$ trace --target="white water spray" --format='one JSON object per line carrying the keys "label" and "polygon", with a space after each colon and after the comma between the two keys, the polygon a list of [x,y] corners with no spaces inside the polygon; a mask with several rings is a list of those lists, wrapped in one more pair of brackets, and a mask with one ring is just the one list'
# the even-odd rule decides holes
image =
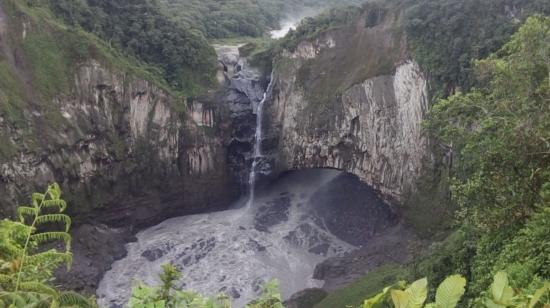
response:
{"label": "white water spray", "polygon": [[352,246],[340,240],[319,224],[320,219],[313,214],[315,205],[310,201],[315,193],[326,188],[341,173],[334,170],[308,170],[290,174],[269,185],[267,189],[257,192],[255,206],[250,208],[244,206],[226,211],[188,216],[169,219],[158,225],[142,231],[136,235],[137,241],[126,246],[127,256],[113,264],[110,271],[105,274],[97,291],[100,306],[107,308],[122,308],[127,303],[133,282],[142,281],[150,285],[159,285],[158,275],[163,264],[172,263],[183,271],[183,280],[175,287],[194,291],[213,296],[223,292],[233,298],[233,307],[242,308],[252,299],[258,297],[265,282],[275,278],[279,280],[283,297],[287,298],[294,293],[305,288],[320,287],[322,282],[312,278],[315,265],[327,258],[352,250]]}
{"label": "white water spray", "polygon": [[255,139],[253,155],[253,160],[252,165],[250,170],[249,181],[249,199],[247,203],[247,208],[250,208],[254,203],[256,183],[258,170],[257,170],[260,163],[263,157],[262,152],[262,146],[263,136],[262,132],[263,126],[263,112],[264,106],[270,95],[272,90],[274,76],[272,71],[270,78],[270,82],[266,90],[263,95],[262,99],[257,106],[256,111],[256,124]]}

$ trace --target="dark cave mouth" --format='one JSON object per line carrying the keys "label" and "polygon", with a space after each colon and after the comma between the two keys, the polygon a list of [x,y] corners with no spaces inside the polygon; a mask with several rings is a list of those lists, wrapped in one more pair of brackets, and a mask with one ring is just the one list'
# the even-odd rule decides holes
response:
{"label": "dark cave mouth", "polygon": [[[283,171],[273,180],[264,182],[257,191],[259,195],[263,194],[282,185],[296,186],[305,185],[320,178],[331,178],[316,189],[311,194],[305,205],[319,225],[342,240],[354,246],[363,246],[372,238],[389,228],[396,226],[399,222],[399,216],[388,203],[382,199],[379,192],[360,180],[357,176],[339,169],[327,168],[310,168],[306,169],[296,169]],[[287,207],[290,201],[288,192],[280,192],[287,197],[272,201],[273,207]],[[258,224],[265,228],[274,222],[260,216],[261,220]],[[277,213],[276,209],[271,209],[272,216],[284,216],[284,213]],[[258,205],[265,208],[269,211],[267,205]],[[258,216],[263,212],[259,211]]]}

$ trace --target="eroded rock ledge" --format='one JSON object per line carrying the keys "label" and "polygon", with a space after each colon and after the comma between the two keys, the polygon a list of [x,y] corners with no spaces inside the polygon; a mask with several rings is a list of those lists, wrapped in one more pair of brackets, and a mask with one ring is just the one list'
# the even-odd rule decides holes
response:
{"label": "eroded rock ledge", "polygon": [[270,143],[276,156],[277,170],[308,168],[335,168],[345,170],[358,176],[365,182],[381,192],[387,200],[401,202],[404,193],[415,189],[415,182],[420,177],[425,163],[431,160],[427,139],[422,132],[421,123],[428,109],[428,87],[426,78],[415,61],[410,58],[407,52],[405,39],[393,25],[391,18],[373,27],[365,27],[365,18],[361,18],[348,28],[328,31],[316,39],[302,42],[292,51],[285,51],[275,62],[275,88],[268,118],[272,121],[270,127]]}

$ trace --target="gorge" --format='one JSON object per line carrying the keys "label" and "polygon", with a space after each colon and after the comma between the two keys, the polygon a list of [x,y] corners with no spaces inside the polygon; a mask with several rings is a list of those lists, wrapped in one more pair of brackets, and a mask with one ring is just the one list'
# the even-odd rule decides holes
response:
{"label": "gorge", "polygon": [[[64,290],[90,296],[91,307],[146,307],[148,300],[177,307],[172,301],[185,295],[205,303],[225,293],[234,307],[241,308],[266,295],[264,287],[276,278],[280,287],[267,300],[288,308],[324,308],[357,307],[374,295],[389,305],[394,291],[404,291],[408,282],[428,277],[426,302],[435,301],[436,286],[449,276],[468,281],[455,305],[466,307],[490,301],[492,281],[506,274],[516,301],[527,299],[550,278],[548,251],[550,190],[549,155],[549,73],[550,3],[538,0],[431,0],[345,1],[348,8],[333,0],[292,0],[224,1],[206,0],[34,1],[0,0],[0,277],[0,307],[26,291],[19,283],[43,284],[50,293],[43,296],[54,307]],[[35,194],[51,183],[58,183],[68,206],[39,201],[60,194]],[[64,260],[37,265],[32,253],[56,255],[65,244]],[[41,237],[34,233],[48,232],[64,225],[66,229]],[[139,289],[151,298],[137,298]],[[171,275],[163,265],[173,265]],[[29,224],[28,235],[20,231]]]}
{"label": "gorge", "polygon": [[[225,292],[232,297],[235,307],[241,307],[261,294],[263,284],[272,279],[280,280],[282,294],[285,298],[302,289],[322,286],[323,282],[314,278],[315,265],[332,257],[342,257],[361,246],[365,246],[372,240],[382,240],[388,233],[402,232],[397,215],[379,199],[376,192],[352,176],[335,170],[304,170],[308,168],[322,167],[341,170],[346,168],[330,144],[325,146],[336,163],[296,167],[302,170],[285,173],[274,182],[265,186],[256,195],[257,181],[270,176],[272,165],[277,163],[278,152],[265,145],[263,119],[274,119],[263,112],[274,107],[273,89],[278,85],[274,72],[266,81],[267,85],[263,93],[258,86],[264,77],[239,54],[239,46],[216,46],[219,61],[223,68],[223,82],[232,94],[239,93],[248,98],[248,116],[256,118],[252,137],[248,139],[251,151],[237,154],[249,156],[248,194],[226,211],[173,218],[137,234],[138,242],[127,245],[128,255],[113,264],[113,268],[107,272],[99,286],[98,293],[99,302],[102,306],[121,307],[127,302],[132,281],[139,278],[148,283],[155,283],[161,264],[171,263],[180,268],[185,276],[185,286],[206,294]],[[409,93],[419,87],[419,96],[407,94],[407,99],[396,100],[393,104],[421,105],[414,121],[420,121],[425,97],[422,91],[425,81],[417,85],[415,71],[402,78],[399,68],[393,89]],[[404,247],[400,253],[401,262],[408,260],[407,242],[411,239],[405,237],[400,240]],[[374,85],[372,89],[390,97],[396,97],[393,93]],[[377,251],[364,251],[373,254],[385,254],[379,245]],[[410,88],[400,88],[402,83],[411,83]],[[360,103],[374,104],[378,100],[374,99]],[[345,209],[339,208],[337,204],[345,204]],[[376,262],[376,257],[370,256],[370,260]],[[242,109],[231,108],[240,113]]]}
{"label": "gorge", "polygon": [[[167,218],[207,211],[230,210],[172,219],[137,234],[137,243],[128,244],[126,257],[114,263],[98,289],[99,299],[106,305],[122,305],[127,297],[112,298],[130,291],[130,282],[135,278],[151,280],[162,263],[178,261],[191,286],[209,293],[232,289],[239,306],[257,294],[259,285],[273,276],[284,282],[283,292],[286,297],[303,288],[323,285],[312,280],[314,265],[330,257],[341,256],[389,226],[400,225],[395,208],[405,191],[413,191],[428,152],[426,139],[422,136],[419,126],[426,112],[427,98],[426,81],[417,64],[411,61],[389,18],[369,28],[364,27],[362,16],[347,28],[329,32],[316,39],[303,41],[292,51],[286,51],[275,60],[272,74],[256,68],[238,51],[241,46],[215,45],[218,56],[217,89],[182,101],[161,86],[93,59],[80,62],[74,76],[74,86],[65,94],[56,96],[54,100],[61,113],[59,133],[43,131],[45,143],[36,148],[22,144],[27,150],[2,163],[3,196],[13,200],[23,197],[30,187],[54,179],[63,186],[79,222],[74,232],[79,237],[73,246],[75,265],[70,273],[60,273],[60,280],[78,290],[94,291],[112,262],[126,255],[123,243],[133,240],[132,234]],[[369,216],[363,227],[350,222],[350,229],[335,235],[324,221],[326,217],[309,214],[320,203],[312,201],[335,178],[346,177],[334,171],[299,171],[278,178],[288,170],[327,168],[347,171],[375,189],[369,195],[365,210],[380,215],[380,222]],[[205,265],[212,269],[234,249],[257,247],[260,258],[252,263],[246,252],[227,269],[227,279],[237,285],[207,282],[200,277]],[[11,21],[3,39],[5,53],[9,55],[33,38],[39,21],[29,17]],[[305,94],[319,92],[318,85],[330,91],[341,86],[324,84],[323,78],[338,78],[339,73],[315,70],[346,69],[341,65],[353,65],[361,74],[340,79],[348,90],[335,100],[310,109],[314,99]],[[42,107],[29,105],[28,123],[33,130],[41,127]],[[238,267],[249,267],[250,274],[266,267],[244,283],[235,276]],[[346,62],[350,51],[363,49],[365,61]],[[17,143],[19,131],[4,120],[4,130],[13,131],[11,142]],[[165,238],[181,226],[189,238]],[[374,209],[380,203],[376,194],[392,205]],[[388,70],[368,66],[382,60]],[[338,214],[343,217],[354,216],[351,208]],[[24,66],[14,63],[14,69],[25,75]],[[233,202],[239,195],[248,197],[248,201]],[[344,203],[357,204],[358,200],[351,196]],[[266,266],[279,257],[286,262]],[[328,204],[328,213],[335,213],[335,204]],[[197,263],[183,264],[188,258],[195,258]],[[216,246],[211,255],[202,251]],[[286,218],[271,223],[272,216]],[[204,233],[212,233],[212,238],[202,238]],[[311,179],[301,183],[295,182],[301,178]],[[194,243],[198,250],[189,252]],[[235,243],[227,242],[232,237],[237,239]],[[260,256],[263,248],[268,257]],[[159,242],[149,248],[148,242]],[[142,261],[152,265],[141,266]],[[329,115],[326,108],[334,109]]]}

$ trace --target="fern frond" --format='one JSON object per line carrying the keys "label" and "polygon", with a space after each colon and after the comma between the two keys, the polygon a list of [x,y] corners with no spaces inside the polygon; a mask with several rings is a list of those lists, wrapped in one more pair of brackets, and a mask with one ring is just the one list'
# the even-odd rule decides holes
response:
{"label": "fern frond", "polygon": [[51,304],[52,304],[54,300],[51,296],[43,294],[32,292],[23,292],[25,293],[20,293],[27,301],[30,305],[27,307],[38,308],[51,308]]}
{"label": "fern frond", "polygon": [[90,301],[90,300],[79,294],[75,292],[65,292],[61,293],[58,299],[60,306],[80,307],[83,308],[93,308],[94,306]]}
{"label": "fern frond", "polygon": [[37,208],[24,206],[20,206],[17,208],[17,212],[21,222],[24,222],[24,216],[37,216],[39,213],[39,209]]}
{"label": "fern frond", "polygon": [[20,285],[20,290],[25,291],[34,292],[47,295],[52,297],[52,298],[56,299],[59,297],[59,293],[55,289],[48,286],[42,283],[34,281],[29,281],[31,282],[21,282]]}
{"label": "fern frond", "polygon": [[45,196],[44,194],[40,193],[33,193],[31,199],[32,199],[32,203],[33,207],[37,208],[39,207],[41,202],[44,200]]}
{"label": "fern frond", "polygon": [[66,202],[64,200],[60,199],[57,199],[53,200],[44,200],[42,203],[42,208],[54,208],[58,209],[59,212],[64,212],[67,206]]}
{"label": "fern frond", "polygon": [[9,307],[14,307],[13,304],[15,304],[15,307],[50,308],[53,298],[49,295],[39,293],[35,292],[0,292],[0,308]]}
{"label": "fern frond", "polygon": [[8,242],[0,242],[0,257],[7,259],[13,259],[23,254],[23,249],[18,246]]}
{"label": "fern frond", "polygon": [[68,215],[62,214],[47,214],[45,215],[37,216],[36,223],[38,225],[46,223],[64,223],[65,225],[65,232],[68,232],[70,228],[72,222],[70,217]]}
{"label": "fern frond", "polygon": [[5,289],[7,284],[8,285],[13,284],[14,278],[15,277],[11,275],[1,274],[0,275],[0,286]]}
{"label": "fern frond", "polygon": [[12,304],[15,304],[15,307],[25,307],[27,303],[24,297],[20,295],[13,292],[10,292],[0,291],[0,303],[4,305],[4,307],[12,307]]}
{"label": "fern frond", "polygon": [[54,249],[47,251],[28,256],[26,260],[27,264],[35,265],[36,264],[54,264],[56,265],[64,263],[68,265],[72,264],[73,258],[72,253],[68,252],[59,252]]}
{"label": "fern frond", "polygon": [[54,183],[50,185],[49,184],[48,190],[49,191],[47,191],[51,198],[52,199],[56,200],[60,199],[61,195],[61,189],[58,183]]}
{"label": "fern frond", "polygon": [[70,250],[71,236],[66,232],[55,232],[51,231],[53,232],[47,232],[34,234],[30,236],[31,241],[32,241],[37,244],[59,240],[64,242],[66,246],[66,251]]}

